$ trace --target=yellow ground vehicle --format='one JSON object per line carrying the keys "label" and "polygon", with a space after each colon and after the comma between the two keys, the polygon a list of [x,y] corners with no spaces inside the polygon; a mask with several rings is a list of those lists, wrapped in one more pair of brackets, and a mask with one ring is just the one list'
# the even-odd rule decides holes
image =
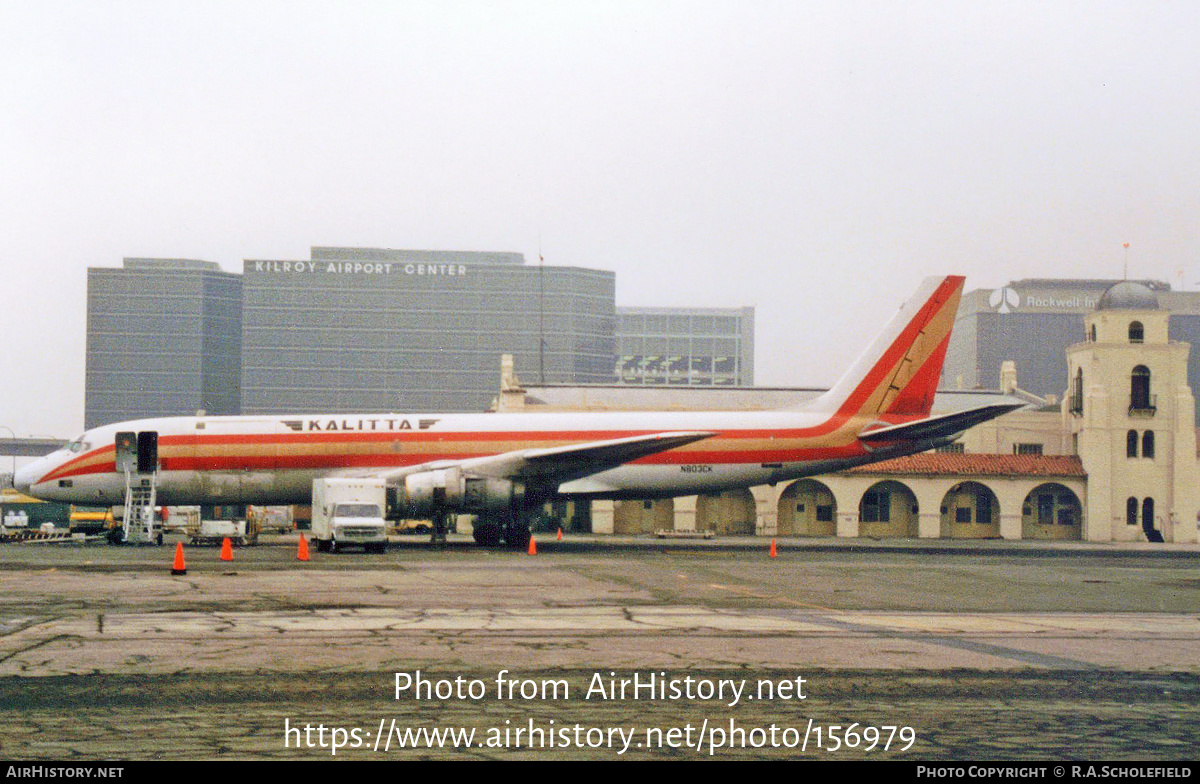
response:
{"label": "yellow ground vehicle", "polygon": [[69,520],[69,529],[71,533],[97,534],[102,533],[116,524],[110,507],[92,507],[72,505]]}

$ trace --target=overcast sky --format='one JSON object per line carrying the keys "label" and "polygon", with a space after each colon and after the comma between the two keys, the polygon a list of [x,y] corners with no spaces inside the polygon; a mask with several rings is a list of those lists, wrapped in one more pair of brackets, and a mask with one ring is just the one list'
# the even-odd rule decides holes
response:
{"label": "overcast sky", "polygon": [[926,274],[966,273],[968,289],[995,287],[1021,277],[1121,277],[1125,241],[1131,274],[1197,289],[1200,263],[1200,2],[1176,2],[753,2],[570,2],[94,2],[0,0],[0,252],[4,357],[0,425],[22,434],[70,436],[82,428],[87,266],[120,266],[123,256],[197,257],[240,272],[242,259],[302,259],[313,245],[525,252],[527,260],[616,270],[618,305],[757,306],[757,384],[828,385]]}

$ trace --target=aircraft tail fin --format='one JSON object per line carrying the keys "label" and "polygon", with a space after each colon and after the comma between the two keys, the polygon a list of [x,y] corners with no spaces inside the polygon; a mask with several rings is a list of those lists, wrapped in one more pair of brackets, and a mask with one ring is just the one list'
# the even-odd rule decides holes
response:
{"label": "aircraft tail fin", "polygon": [[851,416],[863,416],[885,422],[898,423],[928,416],[940,376],[965,278],[961,276],[928,277],[859,358],[829,391],[805,405],[802,409]]}

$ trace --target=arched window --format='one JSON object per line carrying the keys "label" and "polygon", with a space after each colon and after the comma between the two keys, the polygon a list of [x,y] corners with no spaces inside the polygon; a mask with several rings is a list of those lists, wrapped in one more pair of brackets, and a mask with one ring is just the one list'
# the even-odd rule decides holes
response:
{"label": "arched window", "polygon": [[1150,390],[1151,375],[1149,369],[1142,364],[1133,368],[1131,380],[1130,410],[1152,410]]}
{"label": "arched window", "polygon": [[1144,339],[1144,328],[1142,323],[1138,321],[1132,321],[1129,326],[1129,341],[1132,343],[1142,343]]}
{"label": "arched window", "polygon": [[1142,509],[1142,529],[1148,541],[1160,543],[1164,541],[1163,533],[1155,527],[1154,506],[1154,500],[1148,497],[1143,500]]}
{"label": "arched window", "polygon": [[1148,430],[1143,433],[1142,440],[1142,457],[1153,459],[1155,456],[1155,439],[1153,431]]}
{"label": "arched window", "polygon": [[1073,384],[1069,409],[1070,413],[1078,415],[1082,414],[1083,404],[1083,372],[1082,368],[1078,368]]}
{"label": "arched window", "polygon": [[1127,525],[1136,526],[1138,523],[1138,500],[1134,497],[1129,497],[1127,500],[1126,511],[1126,521]]}
{"label": "arched window", "polygon": [[1138,435],[1137,431],[1132,429],[1127,432],[1127,458],[1137,458],[1138,442]]}

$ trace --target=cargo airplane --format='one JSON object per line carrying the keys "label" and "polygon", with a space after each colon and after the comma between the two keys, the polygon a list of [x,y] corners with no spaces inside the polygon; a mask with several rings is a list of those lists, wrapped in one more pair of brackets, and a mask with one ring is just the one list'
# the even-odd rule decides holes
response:
{"label": "cargo airplane", "polygon": [[329,477],[372,477],[385,480],[396,517],[434,520],[439,528],[451,513],[477,514],[475,537],[480,544],[527,543],[529,516],[549,498],[610,499],[684,496],[779,482],[923,451],[949,441],[968,428],[1018,407],[1007,402],[933,416],[929,415],[962,290],[963,277],[927,278],[860,358],[827,393],[790,409],[777,411],[425,414],[168,417],[113,424],[88,430],[64,448],[18,470],[16,487],[39,498],[111,506],[123,501],[126,483],[114,444],[119,434],[149,436],[157,447],[144,471],[153,472],[160,504],[309,504],[314,480]]}

